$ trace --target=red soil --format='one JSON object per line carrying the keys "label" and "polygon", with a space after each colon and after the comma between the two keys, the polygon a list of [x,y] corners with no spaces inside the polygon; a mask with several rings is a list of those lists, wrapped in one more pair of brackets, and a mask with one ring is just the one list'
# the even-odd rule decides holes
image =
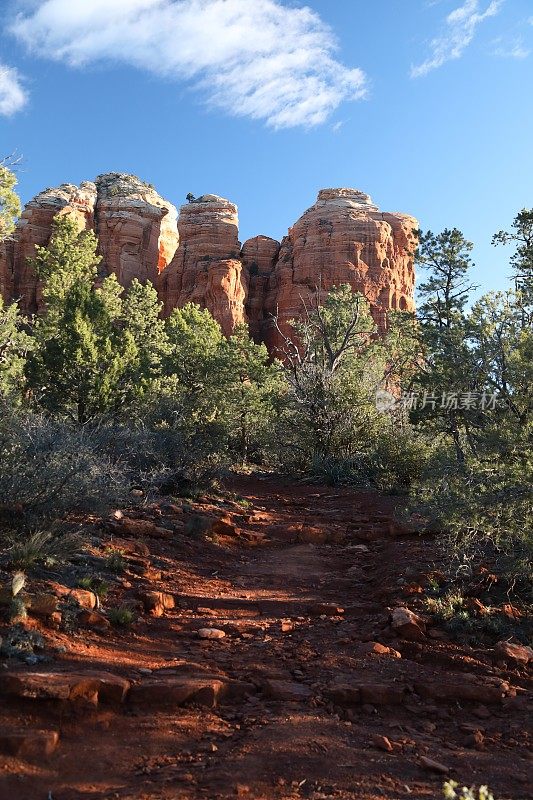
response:
{"label": "red soil", "polygon": [[[0,690],[6,673],[107,671],[145,688],[121,705],[64,702],[6,697],[0,699],[0,736],[15,729],[58,731],[60,743],[51,755],[41,758],[0,755],[0,800],[210,800],[241,797],[246,800],[439,798],[446,776],[467,784],[489,784],[498,800],[531,798],[531,755],[528,725],[526,668],[502,667],[489,648],[474,649],[431,635],[414,642],[396,638],[389,624],[390,609],[412,602],[399,580],[407,574],[415,595],[434,559],[434,542],[419,536],[391,536],[389,521],[393,501],[372,494],[290,484],[269,479],[236,479],[233,487],[252,503],[245,511],[234,504],[220,505],[239,527],[241,535],[208,541],[183,534],[179,510],[152,509],[138,515],[170,529],[175,514],[173,538],[147,539],[152,567],[163,570],[161,580],[139,577],[129,570],[113,590],[108,605],[136,597],[140,589],[169,592],[177,604],[158,619],[144,615],[130,630],[64,632],[41,626],[50,660],[34,667],[6,662]],[[159,702],[145,691],[152,680],[166,680],[170,688],[181,675],[224,685],[228,693],[216,707]],[[367,533],[330,544],[292,542],[299,525],[339,539],[355,519]],[[206,626],[225,630],[225,638],[203,641],[196,632]],[[272,527],[278,538],[287,530],[287,540],[255,537]],[[378,642],[392,650],[375,654],[367,642]],[[196,511],[214,512],[213,502],[198,506]],[[210,689],[196,700],[212,705]],[[360,548],[361,538],[366,538],[367,552]],[[435,772],[441,764],[449,773]]]}

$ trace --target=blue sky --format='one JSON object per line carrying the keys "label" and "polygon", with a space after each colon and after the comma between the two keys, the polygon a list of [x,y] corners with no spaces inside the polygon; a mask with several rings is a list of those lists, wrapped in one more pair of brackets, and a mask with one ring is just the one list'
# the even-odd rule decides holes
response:
{"label": "blue sky", "polygon": [[0,42],[0,156],[15,150],[23,156],[18,185],[24,202],[44,187],[90,179],[105,171],[129,171],[154,184],[160,193],[179,206],[188,192],[220,194],[239,204],[241,240],[260,233],[280,238],[325,186],[351,186],[368,192],[383,210],[412,212],[425,230],[457,226],[476,244],[474,280],[485,290],[507,286],[507,253],[489,246],[492,233],[509,225],[518,209],[533,206],[533,0],[319,0],[106,0],[0,0],[3,12]]}

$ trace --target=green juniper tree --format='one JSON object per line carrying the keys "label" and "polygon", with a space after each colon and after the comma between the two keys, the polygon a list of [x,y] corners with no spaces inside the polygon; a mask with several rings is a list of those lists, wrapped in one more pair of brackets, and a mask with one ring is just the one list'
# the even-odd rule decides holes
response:
{"label": "green juniper tree", "polygon": [[168,355],[169,345],[165,323],[160,316],[162,304],[158,299],[157,292],[151,283],[142,284],[135,278],[122,298],[121,322],[124,329],[131,336],[136,348],[136,353],[129,366],[128,380],[135,394],[139,397],[161,390],[164,358]]}
{"label": "green juniper tree", "polygon": [[53,233],[48,247],[37,247],[37,253],[31,264],[44,284],[43,293],[45,312],[37,321],[35,327],[36,347],[28,359],[27,370],[28,383],[38,403],[50,412],[70,417],[83,424],[101,414],[116,412],[128,397],[131,387],[125,379],[137,355],[137,350],[133,336],[116,324],[121,312],[121,289],[114,276],[107,277],[99,288],[95,287],[99,258],[96,238],[91,231],[80,231],[75,221],[66,215],[54,219]]}
{"label": "green juniper tree", "polygon": [[[420,496],[426,499],[425,510],[447,534],[446,547],[458,560],[483,558],[489,553],[500,559],[501,569],[515,577],[530,575],[533,546],[531,535],[533,515],[531,488],[533,481],[532,437],[533,329],[527,323],[527,266],[529,257],[524,217],[521,211],[520,219],[517,251],[512,258],[518,290],[483,295],[468,312],[464,307],[469,288],[467,278],[469,248],[458,231],[446,231],[438,237],[428,235],[424,240],[423,262],[431,268],[431,280],[422,285],[421,325],[425,350],[424,368],[418,380],[418,386],[444,385],[446,391],[471,392],[474,396],[474,408],[424,409],[413,418],[423,430],[434,429],[442,438],[444,448],[448,439],[454,442],[457,461],[443,458],[419,488]],[[497,234],[497,241],[504,241],[507,234]]]}
{"label": "green juniper tree", "polygon": [[283,380],[279,362],[271,363],[266,347],[253,342],[245,325],[239,325],[229,338],[222,349],[224,396],[228,430],[235,450],[242,465],[246,464],[250,456],[260,457],[260,451],[265,445],[272,427],[272,422],[283,393]]}
{"label": "green juniper tree", "polygon": [[462,464],[465,460],[465,439],[472,443],[471,428],[475,424],[476,410],[471,402],[465,403],[465,396],[474,397],[479,385],[468,345],[469,327],[465,308],[474,286],[467,275],[472,266],[470,255],[473,246],[458,229],[447,229],[439,234],[419,232],[419,245],[415,259],[418,266],[426,269],[427,277],[418,290],[421,300],[418,311],[424,360],[424,366],[414,387],[421,396],[422,409],[415,419],[450,437],[453,442],[457,459]]}
{"label": "green juniper tree", "polygon": [[17,303],[5,305],[0,295],[0,401],[8,399],[11,403],[20,401],[25,383],[25,368],[26,358],[33,344],[33,339],[26,330],[27,324],[20,314]]}
{"label": "green juniper tree", "polygon": [[19,198],[15,191],[17,180],[15,173],[8,167],[9,159],[0,160],[0,242],[10,236],[14,229],[16,217],[20,214],[21,206]]}

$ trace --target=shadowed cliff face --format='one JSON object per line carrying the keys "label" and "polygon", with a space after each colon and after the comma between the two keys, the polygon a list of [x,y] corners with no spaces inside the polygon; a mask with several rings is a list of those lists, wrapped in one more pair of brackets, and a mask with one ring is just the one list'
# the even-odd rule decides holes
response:
{"label": "shadowed cliff face", "polygon": [[383,329],[388,309],[414,310],[414,273],[413,260],[418,222],[406,214],[380,212],[368,195],[352,188],[322,189],[316,201],[289,230],[282,243],[265,236],[255,236],[241,245],[238,239],[238,215],[236,205],[219,196],[207,194],[181,207],[177,224],[175,208],[151,187],[132,176],[110,173],[78,187],[68,184],[44,191],[26,205],[12,242],[3,243],[0,253],[0,289],[5,299],[20,298],[22,310],[35,313],[41,305],[40,286],[27,262],[37,244],[48,243],[52,220],[56,213],[74,214],[81,228],[93,228],[98,236],[102,260],[101,275],[114,273],[125,287],[135,277],[156,284],[165,314],[190,301],[209,309],[228,336],[238,323],[248,323],[253,339],[265,342],[272,351],[279,343],[271,315],[278,313],[281,330],[287,330],[289,321],[302,313],[303,306],[320,287],[322,291],[346,282],[370,300],[375,321]]}

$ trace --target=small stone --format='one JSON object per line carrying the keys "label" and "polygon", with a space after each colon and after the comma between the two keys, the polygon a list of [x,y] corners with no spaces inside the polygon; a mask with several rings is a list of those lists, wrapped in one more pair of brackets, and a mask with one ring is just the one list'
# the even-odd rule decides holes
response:
{"label": "small stone", "polygon": [[386,752],[392,752],[393,747],[390,741],[387,737],[382,735],[375,734],[371,736],[371,741],[373,746]]}
{"label": "small stone", "polygon": [[370,654],[391,656],[395,658],[401,658],[401,653],[394,649],[378,642],[372,642],[366,642],[360,646],[359,651],[364,654]]}
{"label": "small stone", "polygon": [[420,756],[420,762],[423,767],[430,771],[435,772],[441,774],[448,774],[451,769],[443,764],[425,756]]}
{"label": "small stone", "polygon": [[396,633],[403,638],[414,641],[419,641],[425,639],[425,623],[423,619],[406,607],[400,607],[393,610],[391,616],[391,626]]}
{"label": "small stone", "polygon": [[92,628],[100,632],[108,631],[111,627],[110,621],[103,615],[97,612],[84,609],[78,614],[77,620],[80,624],[90,628]]}
{"label": "small stone", "polygon": [[282,633],[290,632],[294,630],[294,626],[292,622],[289,620],[281,620],[280,623],[280,629]]}
{"label": "small stone", "polygon": [[230,516],[227,515],[223,517],[213,521],[211,527],[211,531],[215,534],[219,535],[232,536],[237,536],[237,530]]}
{"label": "small stone", "polygon": [[495,647],[495,652],[497,656],[502,657],[506,660],[521,664],[526,665],[531,661],[533,661],[533,649],[527,646],[516,644],[506,641],[499,641]]}
{"label": "small stone", "polygon": [[166,610],[175,608],[175,600],[172,594],[156,591],[147,591],[139,594],[139,598],[143,604],[145,611],[154,617],[159,617],[163,615]]}
{"label": "small stone", "polygon": [[477,730],[466,737],[465,741],[465,745],[473,748],[479,750],[484,750],[484,737],[481,731]]}
{"label": "small stone", "polygon": [[215,628],[200,628],[197,633],[199,638],[206,639],[221,639],[225,637],[226,633],[222,630]]}
{"label": "small stone", "polygon": [[32,596],[26,604],[31,614],[35,616],[49,617],[57,611],[59,599],[55,594],[49,593],[44,593]]}

